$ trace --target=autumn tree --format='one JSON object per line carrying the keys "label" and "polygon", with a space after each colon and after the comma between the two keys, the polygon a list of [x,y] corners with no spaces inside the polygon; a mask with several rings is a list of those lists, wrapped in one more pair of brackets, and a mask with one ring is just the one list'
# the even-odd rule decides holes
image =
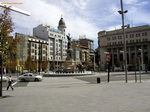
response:
{"label": "autumn tree", "polygon": [[9,37],[10,39],[10,33],[12,33],[14,28],[13,29],[13,24],[12,19],[10,15],[10,11],[9,8],[6,8],[2,11],[4,12],[0,14],[0,53],[1,51],[0,56],[3,63],[3,67],[6,66],[9,61],[8,58],[9,57],[8,54],[10,54],[9,47],[10,49]]}
{"label": "autumn tree", "polygon": [[53,62],[50,64],[50,70],[54,71],[56,66],[55,63],[55,61],[51,61]]}
{"label": "autumn tree", "polygon": [[32,59],[29,55],[25,63],[25,67],[29,72],[32,68]]}
{"label": "autumn tree", "polygon": [[37,69],[37,61],[32,61],[31,63],[32,65],[30,69],[32,71],[36,71]]}
{"label": "autumn tree", "polygon": [[14,39],[13,37],[9,37],[8,40],[8,46],[9,44],[8,49],[7,58],[6,65],[6,69],[9,70],[14,71],[16,68],[16,63],[15,65],[17,58],[16,60],[17,52],[17,44],[15,44],[19,42],[19,39]]}
{"label": "autumn tree", "polygon": [[43,71],[47,70],[48,65],[48,61],[46,60],[47,61],[43,61],[42,64],[42,70],[45,70]]}

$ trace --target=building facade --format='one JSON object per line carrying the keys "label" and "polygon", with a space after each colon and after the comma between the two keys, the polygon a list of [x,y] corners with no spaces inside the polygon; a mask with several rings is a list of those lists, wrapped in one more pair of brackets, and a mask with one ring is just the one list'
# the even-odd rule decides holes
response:
{"label": "building facade", "polygon": [[[62,68],[63,64],[66,60],[67,57],[68,41],[66,34],[66,26],[64,21],[62,17],[61,18],[58,23],[58,29],[55,29],[52,27],[51,26],[42,24],[37,26],[38,27],[33,28],[33,36],[26,35],[24,34],[16,33],[16,38],[18,38],[21,40],[20,41],[17,46],[18,46],[17,49],[18,53],[17,57],[20,63],[20,66],[23,66],[25,62],[28,58],[30,56],[32,60],[33,61],[37,62],[37,71],[42,71],[42,67],[40,67],[41,63],[45,61],[49,62],[48,63],[48,69],[46,70],[57,70],[58,68]],[[80,64],[87,65],[85,64],[90,63],[93,65],[95,61],[94,44],[93,45],[94,41],[86,38],[79,38],[79,40],[75,40],[71,41],[72,55],[72,57],[75,63],[75,65]]]}
{"label": "building facade", "polygon": [[20,66],[24,67],[25,63],[29,56],[30,58],[31,56],[31,60],[34,62],[37,62],[36,67],[37,65],[36,70],[37,71],[42,71],[42,67],[38,65],[42,65],[42,62],[47,61],[47,57],[48,41],[40,38],[38,37],[26,35],[24,34],[16,33],[15,36],[15,38],[19,39],[19,43],[17,45],[17,60],[19,61],[20,65]]}
{"label": "building facade", "polygon": [[58,29],[54,29],[53,27],[47,25],[43,25],[43,24],[36,26],[38,27],[33,28],[33,35],[36,36],[41,37],[39,38],[47,39],[48,41],[48,47],[47,51],[48,55],[48,60],[51,65],[54,61],[56,65],[56,67],[60,68],[61,66],[61,64],[64,60],[65,62],[66,57],[66,53],[68,41],[66,37],[65,31],[66,27],[65,23],[62,17],[59,21],[58,25]]}
{"label": "building facade", "polygon": [[92,68],[90,69],[94,69],[95,67],[95,59],[94,44],[93,45],[94,41],[90,39],[84,38],[80,38],[77,40],[73,40],[72,43],[72,49],[73,49],[75,54],[74,57],[77,57],[73,59],[76,60],[78,59],[79,60],[78,62],[82,64],[87,68],[89,68],[85,66],[89,65],[90,67],[90,64]]}
{"label": "building facade", "polygon": [[109,53],[111,57],[110,62],[110,63],[113,69],[114,66],[120,66],[124,65],[124,55],[126,55],[127,59],[127,65],[129,65],[134,66],[136,62],[137,58],[139,58],[141,63],[143,60],[143,66],[146,65],[149,69],[150,57],[150,27],[149,25],[145,25],[143,26],[133,27],[129,27],[125,29],[126,46],[127,54],[124,54],[124,46],[123,37],[123,33],[122,29],[120,29],[109,31],[102,31],[98,32],[98,39],[100,54],[101,68],[104,69],[106,64],[106,53]]}

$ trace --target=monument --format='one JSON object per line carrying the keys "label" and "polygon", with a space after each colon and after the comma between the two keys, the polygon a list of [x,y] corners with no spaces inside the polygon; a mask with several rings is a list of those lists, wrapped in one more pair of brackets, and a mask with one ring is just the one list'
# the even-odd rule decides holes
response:
{"label": "monument", "polygon": [[71,46],[71,39],[70,34],[67,35],[68,43],[68,47],[67,45],[68,49],[65,51],[67,52],[67,56],[66,60],[63,65],[63,71],[68,73],[72,72],[72,73],[76,71],[76,67],[75,62],[73,58],[73,50]]}

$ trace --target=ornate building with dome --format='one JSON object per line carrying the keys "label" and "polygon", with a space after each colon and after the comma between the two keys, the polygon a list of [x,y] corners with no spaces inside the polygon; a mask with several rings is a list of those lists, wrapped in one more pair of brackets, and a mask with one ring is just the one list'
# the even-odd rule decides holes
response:
{"label": "ornate building with dome", "polygon": [[[48,46],[47,50],[48,50],[47,54],[47,58],[49,62],[49,65],[54,64],[56,68],[60,68],[63,61],[64,62],[66,58],[66,53],[68,40],[67,40],[65,32],[66,28],[66,25],[64,20],[62,16],[58,23],[58,29],[56,29],[51,26],[42,24],[37,26],[38,27],[33,28],[33,36],[39,37],[43,39],[46,39],[48,42]],[[51,68],[50,65],[49,68]]]}

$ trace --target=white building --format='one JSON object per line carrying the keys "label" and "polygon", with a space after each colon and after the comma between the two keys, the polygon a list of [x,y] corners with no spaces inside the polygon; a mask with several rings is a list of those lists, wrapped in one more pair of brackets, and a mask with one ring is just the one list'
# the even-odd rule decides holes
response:
{"label": "white building", "polygon": [[58,29],[54,29],[53,27],[47,25],[43,25],[43,24],[36,26],[38,27],[33,28],[33,36],[35,36],[45,39],[49,40],[48,41],[48,50],[47,48],[48,52],[47,52],[48,54],[48,59],[50,63],[55,61],[56,63],[57,61],[57,67],[60,67],[61,62],[65,61],[66,57],[66,53],[68,41],[66,37],[65,31],[66,27],[65,23],[62,17],[61,17],[60,21],[59,19]]}

